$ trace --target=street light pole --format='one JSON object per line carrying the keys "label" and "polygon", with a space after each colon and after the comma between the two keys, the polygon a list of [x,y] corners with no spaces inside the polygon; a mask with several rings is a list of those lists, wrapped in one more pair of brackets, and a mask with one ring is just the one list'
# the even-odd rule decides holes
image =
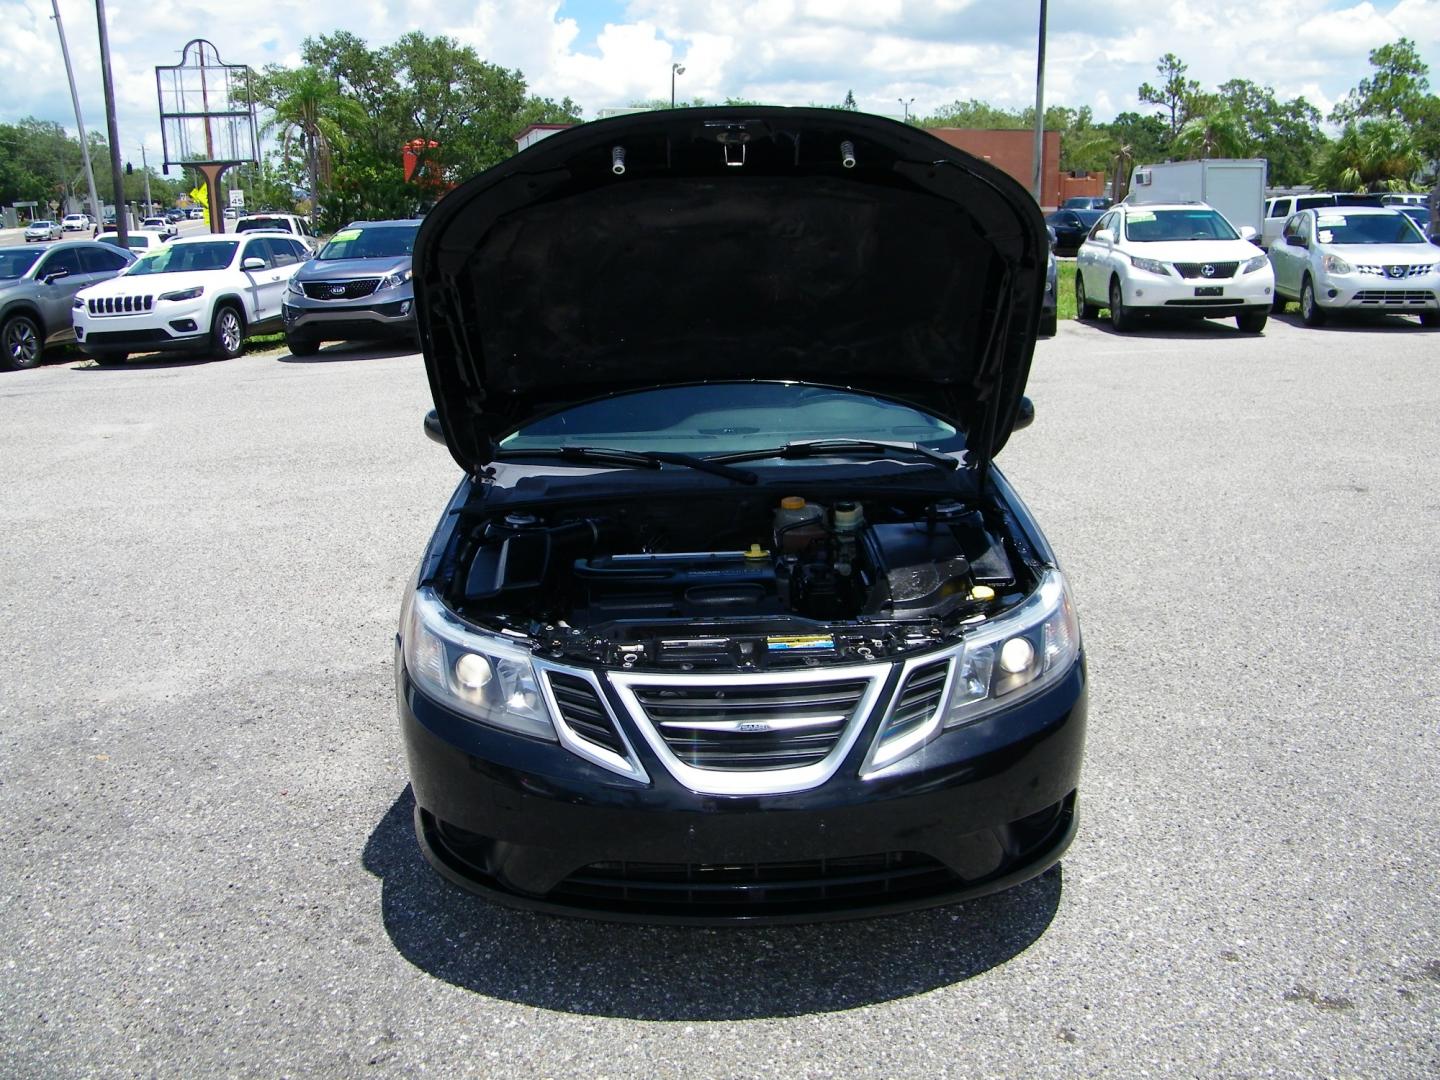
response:
{"label": "street light pole", "polygon": [[896,99],[902,104],[903,112],[903,122],[908,123],[909,108],[913,103],[916,98],[912,97],[907,100],[903,98]]}
{"label": "street light pole", "polygon": [[681,64],[677,62],[672,62],[671,97],[670,105],[672,109],[676,107],[676,76],[685,74],[685,67]]}
{"label": "street light pole", "polygon": [[103,210],[98,197],[88,139],[88,134],[83,119],[66,38],[57,0],[52,0],[53,18],[56,23],[76,119],[92,214],[97,225],[103,225],[104,218]]}
{"label": "street light pole", "polygon": [[107,128],[113,185],[116,203],[116,228],[118,244],[123,250],[128,250],[128,223],[124,208],[124,196],[123,177],[108,36],[107,22],[103,0],[95,0],[99,39],[103,88],[107,119]]}
{"label": "street light pole", "polygon": [[1043,205],[1044,147],[1044,80],[1047,14],[1047,0],[1040,0],[1039,15],[1037,62],[1034,142],[1033,194],[1038,204]]}
{"label": "street light pole", "polygon": [[151,197],[150,180],[148,169],[148,162],[146,158],[146,150],[143,142],[140,147],[142,154],[142,169],[144,173],[146,208],[147,216],[154,213]]}

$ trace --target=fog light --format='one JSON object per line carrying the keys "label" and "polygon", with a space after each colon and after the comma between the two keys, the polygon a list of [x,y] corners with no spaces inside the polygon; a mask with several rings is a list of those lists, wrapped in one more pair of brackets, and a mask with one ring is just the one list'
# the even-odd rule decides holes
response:
{"label": "fog light", "polygon": [[411,306],[411,301],[405,301],[401,303],[400,314],[407,317],[410,312]]}
{"label": "fog light", "polygon": [[1327,292],[1328,297],[1332,299],[1336,298],[1339,294],[1337,289],[1333,288],[1329,288]]}
{"label": "fog light", "polygon": [[1033,645],[1026,638],[1016,637],[1006,641],[1000,651],[999,665],[1002,670],[1010,674],[1019,674],[1028,670],[1033,662],[1035,654]]}

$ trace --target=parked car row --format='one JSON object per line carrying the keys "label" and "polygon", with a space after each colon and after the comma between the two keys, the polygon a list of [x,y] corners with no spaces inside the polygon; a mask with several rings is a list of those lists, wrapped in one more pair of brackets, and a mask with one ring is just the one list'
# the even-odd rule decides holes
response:
{"label": "parked car row", "polygon": [[1122,203],[1101,215],[1077,251],[1075,283],[1077,318],[1090,321],[1108,308],[1111,325],[1120,332],[1132,328],[1141,316],[1159,314],[1207,318],[1234,317],[1243,333],[1261,333],[1271,310],[1280,311],[1290,301],[1299,301],[1303,322],[1318,327],[1331,315],[1361,312],[1418,316],[1424,327],[1440,327],[1440,254],[1422,232],[1410,207],[1346,205],[1326,201],[1291,214],[1268,254],[1257,246],[1253,227],[1234,228],[1221,213],[1203,204]]}

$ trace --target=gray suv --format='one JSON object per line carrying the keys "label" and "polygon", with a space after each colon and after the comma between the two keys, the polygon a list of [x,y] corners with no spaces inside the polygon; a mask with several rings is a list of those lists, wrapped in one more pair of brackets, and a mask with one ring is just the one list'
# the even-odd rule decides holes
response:
{"label": "gray suv", "polygon": [[0,369],[31,368],[39,363],[45,347],[73,340],[72,311],[76,293],[84,288],[113,277],[133,263],[137,257],[129,251],[93,241],[60,242],[44,249],[20,247],[0,247]]}
{"label": "gray suv", "polygon": [[323,340],[413,339],[416,332],[413,288],[411,282],[411,254],[421,221],[417,219],[354,222],[339,231],[291,278],[283,303],[286,344],[294,356],[315,354]]}

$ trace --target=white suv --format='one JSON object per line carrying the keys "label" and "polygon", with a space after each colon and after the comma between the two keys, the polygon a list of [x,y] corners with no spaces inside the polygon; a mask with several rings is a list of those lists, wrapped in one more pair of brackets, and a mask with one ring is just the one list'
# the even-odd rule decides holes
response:
{"label": "white suv", "polygon": [[90,229],[92,227],[90,218],[86,214],[80,213],[66,215],[63,219],[62,225],[63,231],[82,231]]}
{"label": "white suv", "polygon": [[1138,314],[1159,313],[1208,318],[1234,316],[1242,333],[1261,333],[1272,305],[1274,280],[1266,255],[1251,241],[1256,231],[1248,226],[1238,232],[1221,213],[1202,203],[1175,204],[1120,204],[1099,219],[1077,253],[1076,295],[1078,319],[1095,319],[1101,308],[1109,308],[1112,326],[1119,332],[1132,328]]}
{"label": "white suv", "polygon": [[206,235],[176,239],[160,248],[145,251],[126,274],[77,294],[73,314],[76,339],[82,350],[104,365],[122,362],[132,352],[190,350],[230,358],[239,355],[246,335],[282,329],[281,301],[290,278],[309,255],[300,240],[275,234],[243,237]]}

